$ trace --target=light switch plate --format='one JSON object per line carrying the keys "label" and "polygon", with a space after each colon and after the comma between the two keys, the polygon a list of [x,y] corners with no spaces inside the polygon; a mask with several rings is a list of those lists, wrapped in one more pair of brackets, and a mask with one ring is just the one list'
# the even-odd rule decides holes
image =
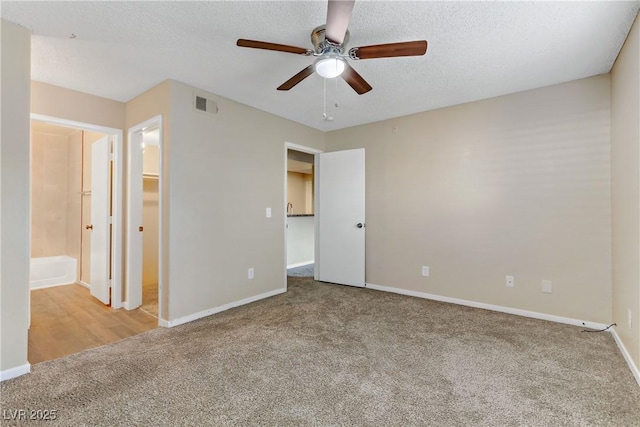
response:
{"label": "light switch plate", "polygon": [[544,293],[552,293],[552,281],[548,280],[543,280],[541,284],[541,291]]}
{"label": "light switch plate", "polygon": [[266,218],[271,218],[272,216],[272,211],[270,207],[267,207],[266,210]]}

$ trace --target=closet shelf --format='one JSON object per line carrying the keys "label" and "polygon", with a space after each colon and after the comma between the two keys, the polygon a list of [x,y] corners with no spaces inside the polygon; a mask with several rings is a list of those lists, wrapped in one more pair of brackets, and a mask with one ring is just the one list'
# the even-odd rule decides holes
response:
{"label": "closet shelf", "polygon": [[159,174],[147,173],[143,173],[143,179],[152,180],[158,180],[159,178]]}

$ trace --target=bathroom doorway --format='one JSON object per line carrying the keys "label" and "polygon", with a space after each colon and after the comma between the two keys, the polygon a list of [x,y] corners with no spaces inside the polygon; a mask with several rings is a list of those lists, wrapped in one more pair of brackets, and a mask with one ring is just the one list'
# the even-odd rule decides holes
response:
{"label": "bathroom doorway", "polygon": [[[64,255],[75,259],[75,281],[89,288],[92,294],[104,304],[117,308],[122,307],[122,132],[116,129],[31,113],[32,123],[37,127],[30,133],[37,139],[44,133],[43,138],[55,139],[57,144],[46,146],[47,151],[39,150],[37,141],[32,143],[31,154],[31,170],[32,192],[40,191],[31,195],[31,213],[32,221],[31,252],[41,258],[45,253],[52,256]],[[43,213],[54,205],[58,205],[58,213],[47,216],[40,224],[32,224]],[[64,230],[64,238],[50,236],[54,227],[59,233]],[[63,247],[71,255],[50,252],[53,250],[61,251]],[[40,184],[41,190],[35,189]],[[92,182],[98,179],[100,183]]]}
{"label": "bathroom doorway", "polygon": [[39,121],[31,120],[31,274],[30,289],[37,289],[79,282],[89,289],[91,230],[83,228],[83,224],[90,224],[91,192],[90,176],[91,172],[91,144],[107,135],[97,132],[86,132],[76,128],[61,126]]}

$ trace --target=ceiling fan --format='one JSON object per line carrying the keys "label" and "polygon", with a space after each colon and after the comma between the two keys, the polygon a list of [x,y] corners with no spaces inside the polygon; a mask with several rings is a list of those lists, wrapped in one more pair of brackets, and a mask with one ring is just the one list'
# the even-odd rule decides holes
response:
{"label": "ceiling fan", "polygon": [[427,49],[427,41],[423,40],[355,47],[346,50],[346,46],[349,40],[349,32],[347,28],[351,17],[355,0],[329,0],[328,5],[326,25],[317,26],[311,33],[311,39],[314,49],[309,49],[293,46],[253,40],[237,39],[237,46],[298,54],[317,58],[312,65],[305,68],[278,87],[278,90],[286,91],[292,88],[315,72],[325,78],[332,78],[340,76],[360,95],[368,92],[373,88],[348,64],[347,59],[356,60],[408,56],[420,56],[425,54]]}

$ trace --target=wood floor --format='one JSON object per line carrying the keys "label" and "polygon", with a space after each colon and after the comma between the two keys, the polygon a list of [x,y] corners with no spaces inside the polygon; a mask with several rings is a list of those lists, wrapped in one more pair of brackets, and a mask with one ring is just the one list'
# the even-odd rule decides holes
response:
{"label": "wood floor", "polygon": [[29,330],[28,361],[32,364],[54,359],[88,349],[111,343],[156,328],[158,323],[158,319],[139,309],[130,311],[123,309],[116,309],[106,306],[90,295],[89,290],[81,285],[74,284],[31,291],[31,325]]}

